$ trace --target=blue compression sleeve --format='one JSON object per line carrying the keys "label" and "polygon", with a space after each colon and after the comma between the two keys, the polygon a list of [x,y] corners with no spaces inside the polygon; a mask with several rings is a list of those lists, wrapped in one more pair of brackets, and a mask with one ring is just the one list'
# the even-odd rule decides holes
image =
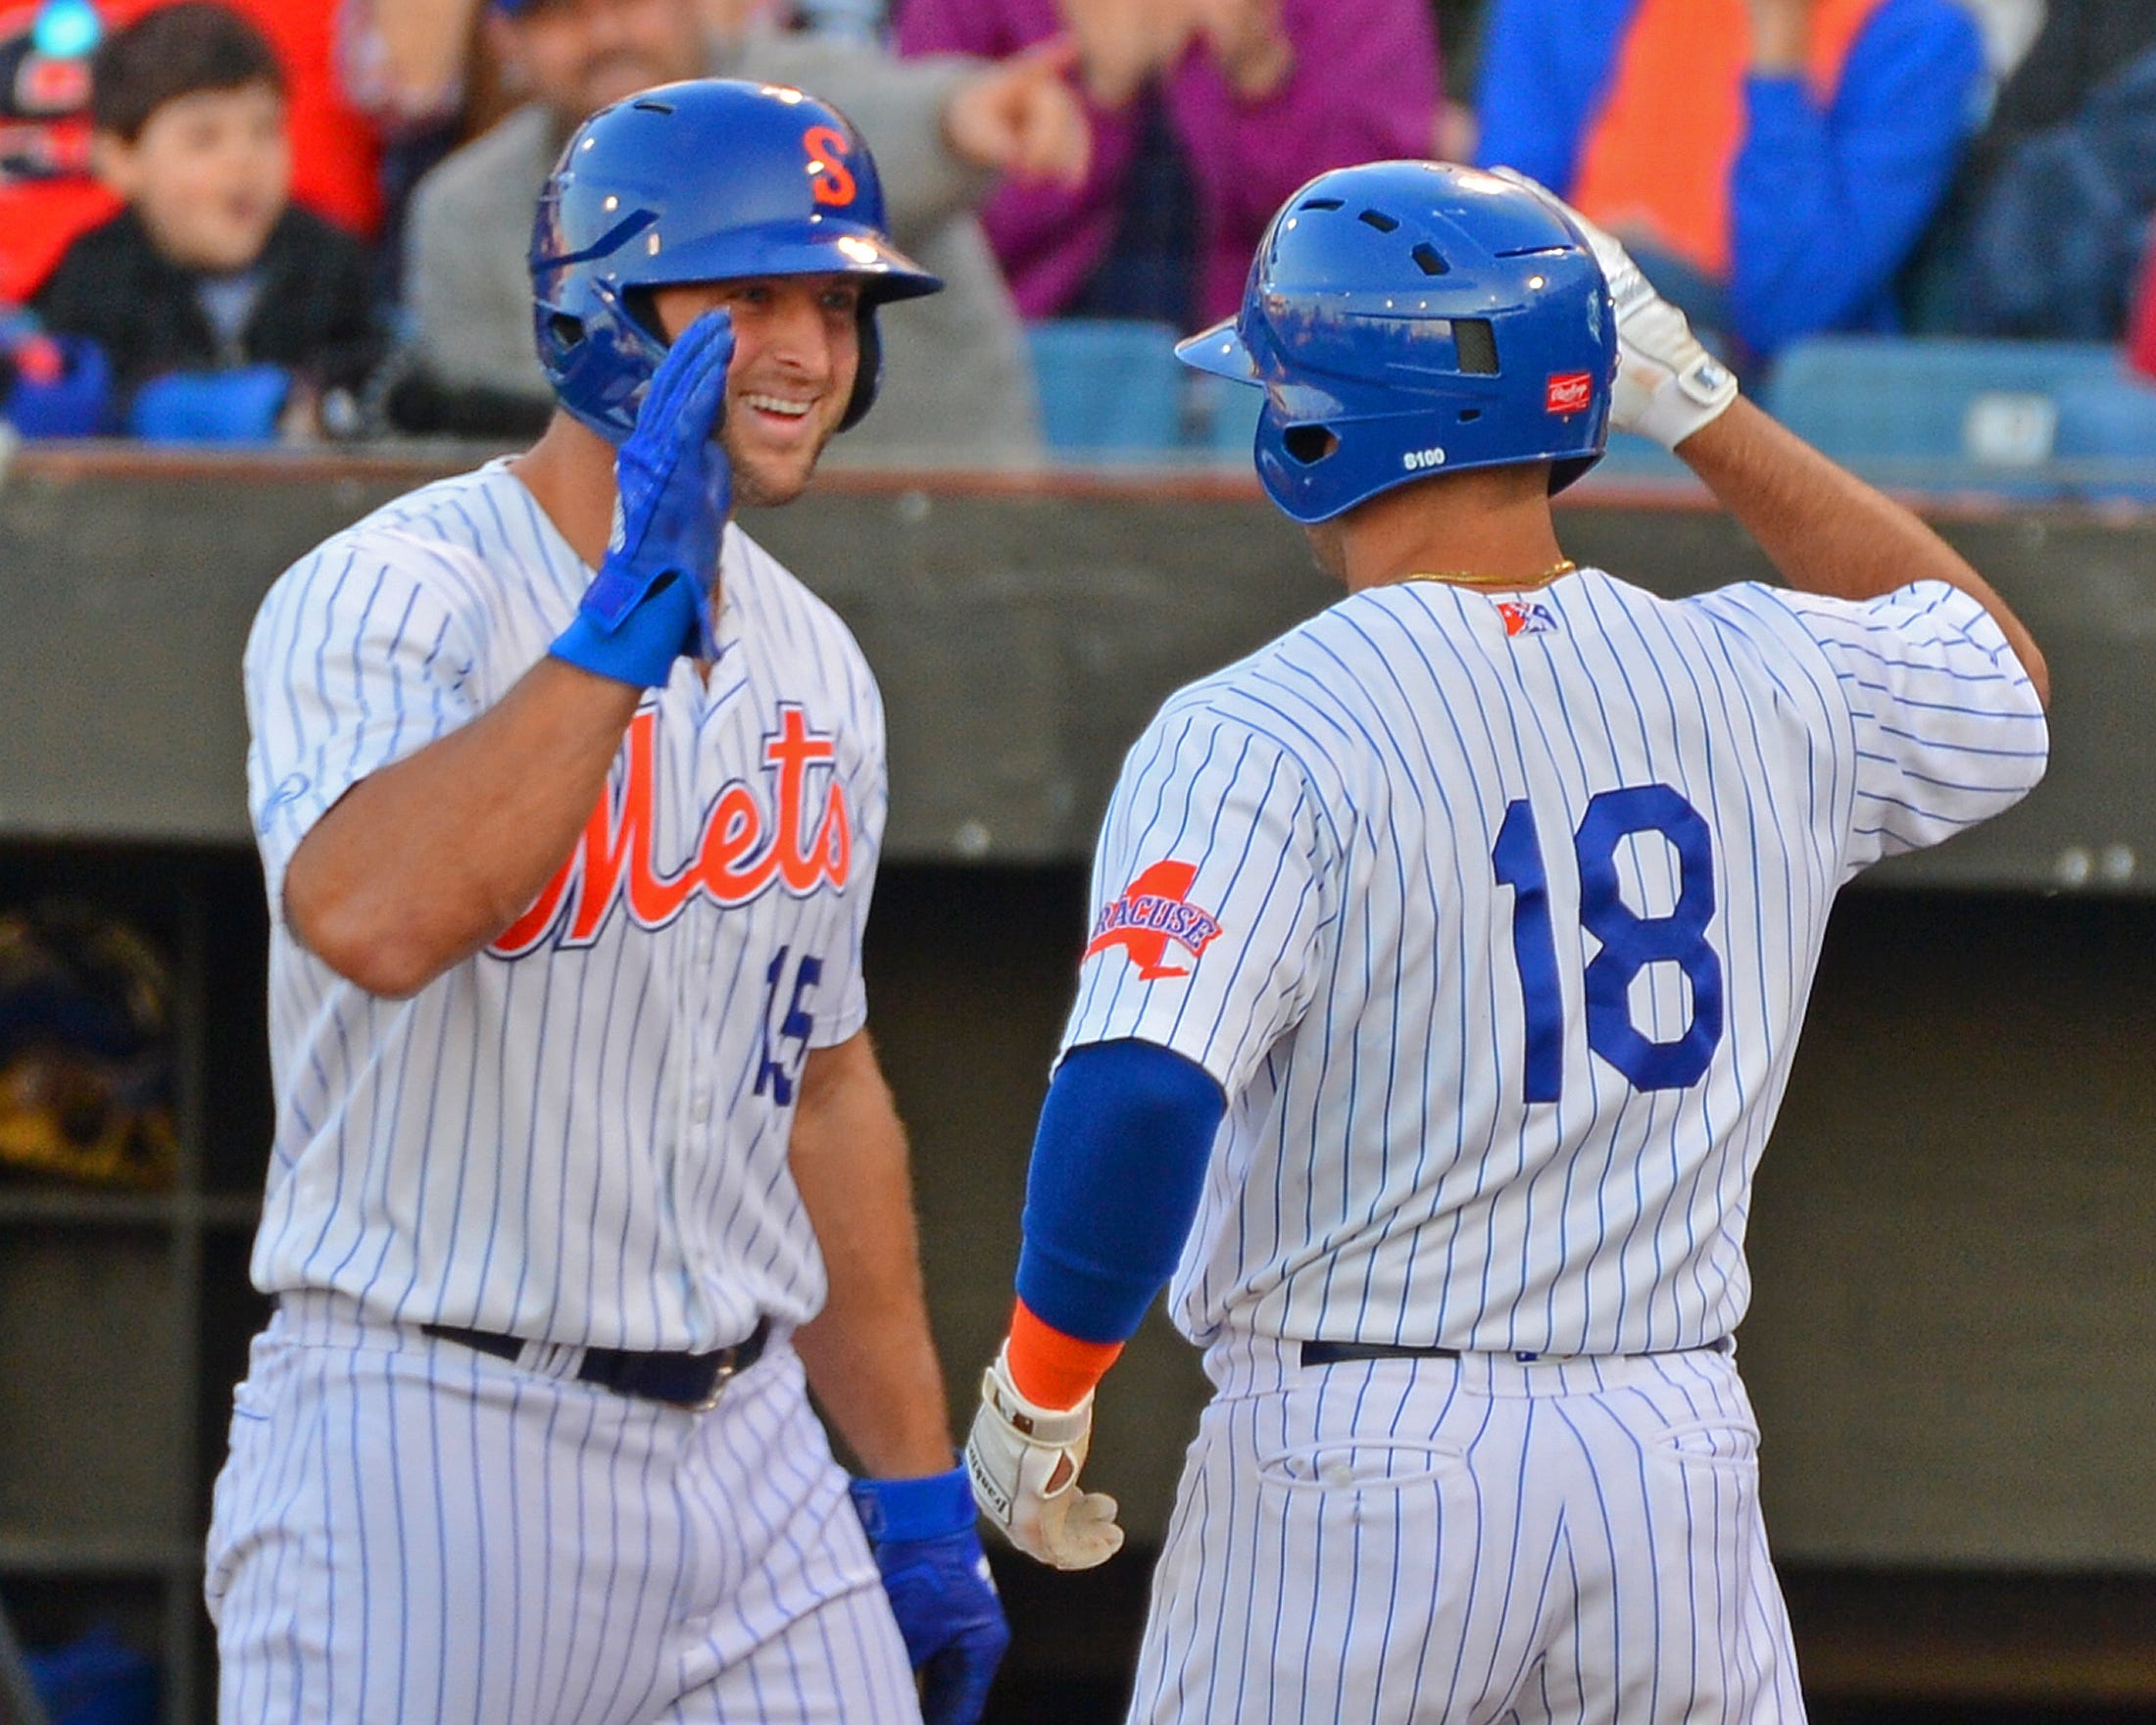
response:
{"label": "blue compression sleeve", "polygon": [[1135,1333],[1149,1306],[1174,1268],[1198,1208],[1210,1150],[1227,1108],[1221,1086],[1203,1067],[1170,1051],[1133,1040],[1075,1048],[1055,1072],[1039,1123],[1029,1176],[1016,1292],[1034,1314],[1055,1329],[1088,1342],[1121,1342]]}

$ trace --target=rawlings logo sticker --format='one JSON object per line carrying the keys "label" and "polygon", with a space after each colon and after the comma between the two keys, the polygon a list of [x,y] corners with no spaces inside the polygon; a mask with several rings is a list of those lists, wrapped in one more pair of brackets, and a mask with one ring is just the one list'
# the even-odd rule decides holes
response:
{"label": "rawlings logo sticker", "polygon": [[1214,915],[1189,903],[1186,898],[1197,871],[1195,864],[1170,860],[1154,863],[1141,872],[1120,897],[1102,910],[1084,956],[1088,959],[1121,946],[1138,968],[1141,981],[1188,975],[1189,965],[1171,965],[1165,962],[1170,942],[1188,952],[1193,962],[1222,930]]}
{"label": "rawlings logo sticker", "polygon": [[1592,375],[1585,371],[1551,375],[1547,381],[1545,393],[1545,411],[1552,416],[1567,416],[1584,411],[1591,405],[1592,397]]}

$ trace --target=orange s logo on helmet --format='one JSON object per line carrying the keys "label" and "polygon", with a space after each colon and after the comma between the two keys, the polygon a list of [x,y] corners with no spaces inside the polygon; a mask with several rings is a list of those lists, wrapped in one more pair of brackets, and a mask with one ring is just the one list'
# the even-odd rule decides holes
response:
{"label": "orange s logo on helmet", "polygon": [[858,192],[857,182],[844,161],[851,153],[851,141],[843,131],[829,125],[816,125],[804,132],[803,145],[808,154],[813,201],[820,205],[841,207],[853,204]]}

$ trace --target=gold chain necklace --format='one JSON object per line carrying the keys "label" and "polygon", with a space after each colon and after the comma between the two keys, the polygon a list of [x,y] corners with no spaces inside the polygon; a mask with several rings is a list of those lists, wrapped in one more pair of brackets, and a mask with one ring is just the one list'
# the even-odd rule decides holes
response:
{"label": "gold chain necklace", "polygon": [[1477,589],[1514,591],[1525,591],[1541,588],[1577,569],[1576,564],[1570,560],[1562,560],[1540,573],[1525,578],[1499,577],[1476,571],[1462,570],[1409,574],[1402,579],[1457,585]]}

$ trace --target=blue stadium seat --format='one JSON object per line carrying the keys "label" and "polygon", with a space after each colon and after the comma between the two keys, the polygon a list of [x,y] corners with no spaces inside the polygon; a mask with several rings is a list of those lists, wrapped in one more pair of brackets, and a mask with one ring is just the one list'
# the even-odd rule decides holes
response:
{"label": "blue stadium seat", "polygon": [[2086,378],[2062,386],[2058,393],[2057,455],[2079,496],[2097,501],[2156,502],[2156,383],[2127,370],[2121,362],[2107,376]]}
{"label": "blue stadium seat", "polygon": [[1170,324],[1148,320],[1070,319],[1030,323],[1026,329],[1042,408],[1045,435],[1052,453],[1099,459],[1139,458],[1182,449],[1182,400],[1185,370],[1172,352],[1178,334]]}
{"label": "blue stadium seat", "polygon": [[1782,357],[1765,390],[1764,405],[1783,422],[1831,456],[1876,482],[1920,490],[1983,491],[2031,500],[2071,498],[2080,493],[2061,439],[2064,403],[2077,391],[2119,381],[2118,350],[2107,344],[1883,337],[1822,337],[1794,345]]}

